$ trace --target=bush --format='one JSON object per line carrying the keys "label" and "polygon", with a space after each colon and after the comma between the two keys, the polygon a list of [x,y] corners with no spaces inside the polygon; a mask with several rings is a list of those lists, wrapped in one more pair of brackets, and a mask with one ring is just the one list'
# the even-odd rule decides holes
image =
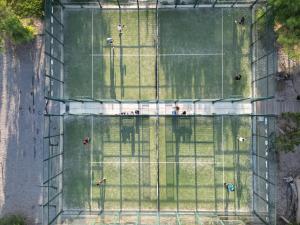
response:
{"label": "bush", "polygon": [[11,41],[15,44],[21,44],[30,41],[34,38],[33,32],[33,28],[29,26],[23,26],[22,22],[20,20],[17,16],[9,16],[4,22],[4,26],[5,32],[8,37],[10,37]]}
{"label": "bush", "polygon": [[25,219],[21,216],[17,215],[8,215],[10,216],[5,216],[2,218],[0,218],[0,225],[26,225]]}
{"label": "bush", "polygon": [[300,113],[283,113],[279,119],[279,122],[280,134],[277,135],[276,144],[278,150],[281,151],[287,152],[294,151],[296,146],[300,145]]}
{"label": "bush", "polygon": [[23,18],[26,17],[42,17],[43,15],[43,0],[29,0],[31,1],[25,0],[7,0],[8,4],[12,6],[11,7],[15,13],[17,15]]}
{"label": "bush", "polygon": [[17,16],[11,8],[4,0],[0,0],[0,48],[3,47],[4,42],[4,38],[9,40],[14,44],[21,44],[30,41],[34,38],[34,30],[33,26],[27,25],[22,23],[22,21],[19,16]]}

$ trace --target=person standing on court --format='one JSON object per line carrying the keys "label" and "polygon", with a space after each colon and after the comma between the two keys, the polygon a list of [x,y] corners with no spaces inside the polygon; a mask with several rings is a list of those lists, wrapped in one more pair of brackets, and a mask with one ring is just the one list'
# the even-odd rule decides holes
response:
{"label": "person standing on court", "polygon": [[229,192],[234,192],[235,190],[235,185],[231,183],[224,183],[224,185],[225,189]]}
{"label": "person standing on court", "polygon": [[235,20],[235,23],[241,25],[241,26],[245,25],[245,18],[246,17],[242,16],[239,21]]}
{"label": "person standing on court", "polygon": [[119,23],[117,27],[119,34],[120,35],[121,35],[124,27],[126,26],[121,24],[120,24]]}
{"label": "person standing on court", "polygon": [[86,145],[90,143],[90,138],[89,137],[85,137],[82,142],[84,146],[85,145]]}
{"label": "person standing on court", "polygon": [[234,78],[236,80],[241,80],[241,76],[242,78],[241,74],[236,74]]}

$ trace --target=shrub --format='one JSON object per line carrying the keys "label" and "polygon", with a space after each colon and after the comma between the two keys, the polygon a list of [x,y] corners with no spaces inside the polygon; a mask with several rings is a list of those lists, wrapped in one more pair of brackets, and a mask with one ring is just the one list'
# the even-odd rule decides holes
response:
{"label": "shrub", "polygon": [[33,32],[33,28],[29,26],[23,26],[22,22],[20,20],[17,16],[9,16],[4,22],[4,27],[6,35],[11,38],[11,41],[15,44],[21,44],[30,41],[34,38]]}
{"label": "shrub", "polygon": [[25,0],[7,0],[8,4],[12,6],[11,7],[15,13],[17,15],[23,18],[26,17],[42,17],[43,15],[43,0],[29,0],[31,1]]}
{"label": "shrub", "polygon": [[4,0],[0,0],[0,50],[2,46],[3,48],[4,40],[4,39],[8,39],[14,44],[21,44],[29,41],[33,39],[34,37],[34,30],[33,26],[28,25],[24,23],[23,25],[22,21],[19,16],[16,15],[12,9]]}
{"label": "shrub", "polygon": [[0,225],[26,225],[25,219],[21,216],[17,215],[7,215],[9,216],[5,216],[1,218],[0,219]]}
{"label": "shrub", "polygon": [[294,151],[296,146],[300,145],[300,113],[283,113],[280,118],[280,123],[279,121],[280,127],[280,134],[277,135],[276,144],[278,150],[281,151],[287,152]]}

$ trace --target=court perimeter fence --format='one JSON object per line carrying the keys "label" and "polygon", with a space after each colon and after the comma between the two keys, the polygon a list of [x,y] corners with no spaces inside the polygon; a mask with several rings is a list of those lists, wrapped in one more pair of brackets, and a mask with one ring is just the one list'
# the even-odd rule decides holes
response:
{"label": "court perimeter fence", "polygon": [[[43,153],[44,157],[43,185],[44,189],[43,196],[43,224],[57,224],[68,210],[63,207],[63,178],[64,170],[63,166],[64,156],[64,116],[60,111],[61,104],[70,101],[116,102],[122,105],[122,100],[93,99],[89,97],[84,97],[76,99],[64,99],[64,11],[70,8],[77,8],[81,10],[98,7],[104,10],[108,8],[116,8],[120,10],[128,8],[143,9],[152,7],[157,11],[161,8],[188,8],[213,7],[249,7],[252,11],[252,20],[251,29],[252,37],[250,49],[251,53],[252,79],[252,96],[250,100],[254,109],[251,115],[252,127],[252,170],[253,180],[252,211],[251,216],[265,224],[276,224],[276,207],[275,203],[276,195],[276,171],[274,137],[276,116],[269,114],[263,114],[257,109],[257,105],[274,97],[275,78],[277,70],[277,55],[273,30],[272,12],[264,0],[205,0],[145,1],[105,0],[89,1],[45,0],[45,92],[46,105],[44,117],[44,146]],[[180,224],[180,218],[185,216],[183,212],[173,212],[168,216],[175,218],[174,223]],[[76,212],[71,216],[98,214],[102,212],[92,212],[87,209],[86,211]],[[196,211],[191,214],[196,218],[195,223],[202,224],[200,214]],[[143,216],[143,212],[135,212],[134,215],[137,219],[138,223]],[[188,99],[183,101],[193,103],[203,101],[200,99]],[[155,218],[159,218],[160,212],[149,215]],[[114,212],[119,219],[123,212]],[[214,99],[211,101],[228,101],[228,99]],[[250,99],[236,98],[233,100],[244,101]],[[175,103],[183,100],[175,99],[169,101]],[[156,224],[161,220],[154,219]],[[166,216],[162,212],[161,216]]]}

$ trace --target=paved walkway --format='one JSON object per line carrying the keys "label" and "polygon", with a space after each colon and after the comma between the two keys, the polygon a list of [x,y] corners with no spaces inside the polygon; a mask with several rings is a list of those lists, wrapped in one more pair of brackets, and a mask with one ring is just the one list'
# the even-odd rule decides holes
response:
{"label": "paved walkway", "polygon": [[36,42],[24,45],[14,49],[11,45],[6,45],[4,52],[0,54],[0,93],[1,97],[0,106],[0,216],[5,214],[16,213],[23,215],[28,219],[28,224],[40,224],[41,218],[42,190],[40,186],[42,182],[42,175],[43,123],[44,95],[43,91],[44,79],[42,78],[43,60],[43,44],[42,39],[40,36]]}
{"label": "paved walkway", "polygon": [[[69,102],[66,104],[61,104],[61,114],[66,113],[79,115],[84,114],[93,114],[97,115],[101,114],[106,115],[119,115],[123,113],[127,115],[134,115],[136,110],[138,110],[140,115],[172,115],[175,108],[175,104],[161,103],[140,103],[142,104],[134,103],[109,103],[87,102]],[[198,102],[194,104],[192,103],[180,103],[176,104],[180,109],[178,114],[181,115],[184,111],[188,115],[249,115],[252,111],[252,107],[250,102],[237,102],[233,103],[229,102],[218,102],[214,103],[210,102]]]}

